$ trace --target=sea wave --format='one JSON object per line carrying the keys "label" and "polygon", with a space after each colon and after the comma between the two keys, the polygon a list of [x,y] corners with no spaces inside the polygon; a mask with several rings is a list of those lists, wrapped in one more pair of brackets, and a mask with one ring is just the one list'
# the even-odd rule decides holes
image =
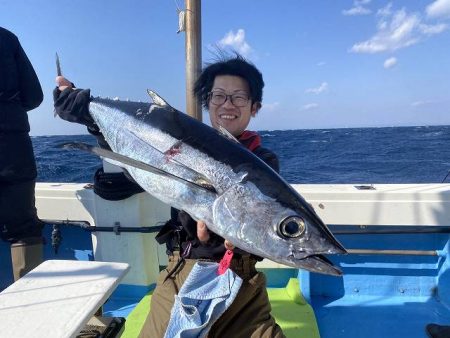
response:
{"label": "sea wave", "polygon": [[[282,176],[291,183],[440,183],[450,170],[450,126],[432,126],[430,127],[400,127],[306,130],[266,131],[260,132],[264,146],[274,151],[279,157]],[[95,138],[90,135],[69,136],[40,136],[32,138],[38,169],[38,181],[51,182],[92,182],[94,172],[102,165],[102,161],[96,156],[79,151],[60,149],[59,145],[66,142],[83,142],[95,144]]]}

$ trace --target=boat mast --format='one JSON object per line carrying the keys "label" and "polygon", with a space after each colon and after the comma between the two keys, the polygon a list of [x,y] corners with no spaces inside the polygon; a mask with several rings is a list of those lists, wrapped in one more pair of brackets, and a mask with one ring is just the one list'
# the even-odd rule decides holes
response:
{"label": "boat mast", "polygon": [[195,82],[199,76],[201,71],[201,0],[186,0],[185,24],[186,22],[185,31],[186,37],[185,41],[186,61],[186,107],[188,115],[202,121],[202,111],[200,102],[196,98],[193,93]]}

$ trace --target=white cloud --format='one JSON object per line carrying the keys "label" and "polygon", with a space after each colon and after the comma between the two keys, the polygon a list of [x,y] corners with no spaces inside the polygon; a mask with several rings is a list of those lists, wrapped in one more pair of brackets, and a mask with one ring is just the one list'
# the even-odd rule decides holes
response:
{"label": "white cloud", "polygon": [[302,111],[311,110],[316,108],[320,106],[316,103],[310,103],[308,104],[307,104],[301,107],[301,109]]}
{"label": "white cloud", "polygon": [[245,33],[244,29],[237,29],[239,30],[235,33],[232,31],[228,32],[218,43],[219,46],[223,48],[224,47],[231,47],[231,48],[239,53],[244,56],[248,56],[252,50],[252,49],[249,44],[245,41]]}
{"label": "white cloud", "polygon": [[421,24],[419,28],[423,34],[429,35],[438,34],[442,32],[448,28],[448,25],[446,24],[427,25],[425,25]]}
{"label": "white cloud", "polygon": [[318,61],[317,66],[323,66],[327,63],[322,61],[320,62],[319,63]]}
{"label": "white cloud", "polygon": [[426,11],[427,16],[432,18],[443,17],[450,17],[450,0],[437,0],[427,6]]}
{"label": "white cloud", "polygon": [[386,6],[378,10],[377,13],[378,16],[388,16],[392,14],[392,3],[388,3]]}
{"label": "white cloud", "polygon": [[353,45],[350,51],[357,53],[376,53],[388,51],[393,51],[413,45],[417,43],[425,38],[435,34],[439,34],[448,28],[448,24],[441,24],[431,25],[423,23],[420,13],[408,13],[403,9],[396,11],[392,11],[392,4],[390,3],[378,11],[377,15],[378,19],[377,26],[377,31],[373,37],[368,40]]}
{"label": "white cloud", "polygon": [[305,90],[305,93],[310,93],[319,94],[327,90],[328,88],[328,84],[327,82],[323,82],[319,87],[313,88],[309,88]]}
{"label": "white cloud", "polygon": [[342,13],[343,15],[350,16],[363,15],[367,15],[371,13],[371,10],[362,6],[369,4],[371,0],[355,0],[353,4],[353,7],[347,10],[343,10]]}
{"label": "white cloud", "polygon": [[416,107],[422,106],[434,103],[433,101],[417,101],[412,103],[411,102],[411,106]]}
{"label": "white cloud", "polygon": [[357,7],[352,7],[351,9],[347,10],[343,10],[342,13],[343,15],[350,16],[363,15],[367,15],[371,13],[371,10],[363,7],[361,6]]}
{"label": "white cloud", "polygon": [[397,63],[397,59],[395,57],[391,57],[391,58],[386,59],[383,65],[384,67],[384,68],[388,69],[396,65]]}
{"label": "white cloud", "polygon": [[276,110],[279,106],[279,102],[276,102],[272,103],[266,103],[262,105],[262,109],[265,111],[267,111],[271,112]]}

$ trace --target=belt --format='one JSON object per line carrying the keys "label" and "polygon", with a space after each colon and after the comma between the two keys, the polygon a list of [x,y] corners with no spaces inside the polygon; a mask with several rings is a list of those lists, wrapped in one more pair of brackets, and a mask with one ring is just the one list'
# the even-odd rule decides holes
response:
{"label": "belt", "polygon": [[[245,280],[250,278],[254,276],[257,272],[256,267],[257,260],[254,256],[247,254],[249,255],[242,255],[239,257],[233,257],[230,266],[231,270],[233,271],[243,279]],[[190,265],[194,265],[196,261],[201,261],[214,262],[219,263],[220,260],[214,259],[201,259],[203,258],[196,259],[182,258],[179,251],[175,251],[168,257],[169,261],[168,269],[172,273],[166,277],[169,278],[180,267],[182,263]]]}

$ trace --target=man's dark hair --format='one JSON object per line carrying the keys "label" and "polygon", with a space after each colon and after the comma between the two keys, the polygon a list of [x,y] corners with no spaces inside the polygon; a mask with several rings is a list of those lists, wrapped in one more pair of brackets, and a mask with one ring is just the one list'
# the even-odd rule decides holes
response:
{"label": "man's dark hair", "polygon": [[215,78],[220,75],[225,75],[238,76],[247,81],[250,91],[250,95],[252,102],[262,102],[262,95],[264,84],[263,78],[261,72],[251,63],[236,52],[233,58],[221,56],[218,61],[208,64],[203,70],[195,84],[194,93],[200,100],[202,105],[205,109],[208,109],[208,95],[212,89]]}

